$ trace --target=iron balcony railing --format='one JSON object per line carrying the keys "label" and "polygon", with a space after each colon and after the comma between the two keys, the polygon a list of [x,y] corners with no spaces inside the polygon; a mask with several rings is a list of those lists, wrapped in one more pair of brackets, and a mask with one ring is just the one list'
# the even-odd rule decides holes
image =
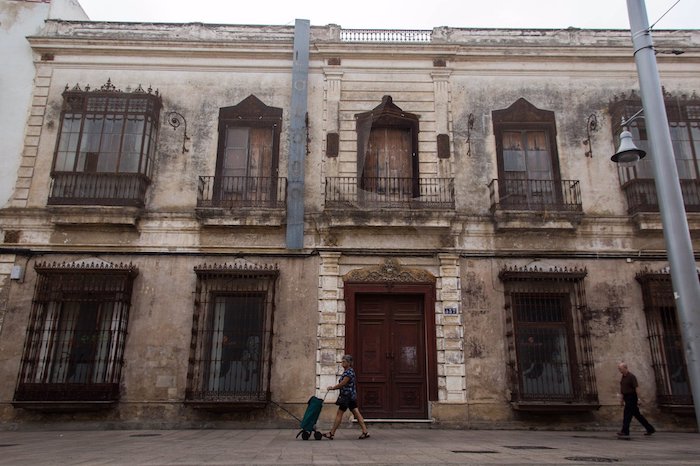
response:
{"label": "iron balcony railing", "polygon": [[427,178],[369,177],[359,178],[351,176],[344,177],[327,177],[325,185],[325,205],[329,208],[385,208],[408,209],[454,209],[455,205],[454,184],[454,178]]}
{"label": "iron balcony railing", "polygon": [[53,173],[48,201],[48,205],[94,205],[117,206],[128,206],[143,207],[146,193],[150,180],[145,175],[137,173],[93,173],[73,172],[67,173]]}
{"label": "iron balcony railing", "polygon": [[[628,205],[628,213],[633,214],[641,212],[659,212],[659,207],[656,188],[654,181],[650,179],[633,179],[624,184],[622,188],[625,194]],[[684,179],[680,182],[686,212],[700,212],[700,181]]]}
{"label": "iron balcony railing", "polygon": [[489,185],[491,206],[491,210],[553,211],[576,212],[582,211],[580,184],[579,180],[547,180],[525,179],[493,179]]}
{"label": "iron balcony railing", "polygon": [[284,208],[286,204],[287,179],[282,177],[278,178],[274,177],[219,176],[199,176],[197,207],[225,207],[229,208],[240,207],[275,208]]}

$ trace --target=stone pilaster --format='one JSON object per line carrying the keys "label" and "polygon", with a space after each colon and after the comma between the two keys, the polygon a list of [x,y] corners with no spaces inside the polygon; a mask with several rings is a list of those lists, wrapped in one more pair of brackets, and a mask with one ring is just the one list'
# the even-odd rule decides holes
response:
{"label": "stone pilaster", "polygon": [[[451,97],[450,93],[449,80],[451,73],[450,69],[432,71],[431,75],[433,79],[434,89],[434,96],[435,126],[436,135],[441,134],[451,134],[450,129],[450,101]],[[449,159],[439,159],[438,164],[439,176],[444,177],[452,177],[452,168],[451,164],[453,159],[451,156]],[[450,139],[450,152],[453,153],[453,141]]]}
{"label": "stone pilaster", "polygon": [[28,203],[29,191],[34,173],[39,144],[47,106],[53,67],[38,64],[36,74],[29,118],[26,125],[23,151],[15,187],[14,193],[7,206],[12,207],[26,207]]}
{"label": "stone pilaster", "polygon": [[317,334],[318,338],[317,367],[317,395],[329,385],[336,383],[337,362],[342,355],[345,345],[345,309],[339,261],[342,253],[326,252],[321,252],[319,270],[319,301],[318,305],[319,319]]}
{"label": "stone pilaster", "polygon": [[[465,368],[463,346],[464,329],[460,305],[461,291],[459,268],[459,256],[455,254],[438,254],[439,262],[439,274],[436,286],[436,324],[438,359],[438,378],[439,400],[449,402],[464,402],[466,398]],[[446,313],[445,309],[456,309],[456,314]]]}
{"label": "stone pilaster", "polygon": [[7,310],[11,282],[10,280],[10,276],[12,268],[15,263],[16,256],[12,254],[0,254],[0,330],[2,330],[4,320]]}
{"label": "stone pilaster", "polygon": [[[323,144],[325,154],[326,142],[327,133],[340,133],[340,110],[341,88],[343,72],[335,69],[324,69],[325,80],[325,119],[324,124],[325,128]],[[325,176],[337,176],[340,156],[340,154],[336,157],[325,158]]]}

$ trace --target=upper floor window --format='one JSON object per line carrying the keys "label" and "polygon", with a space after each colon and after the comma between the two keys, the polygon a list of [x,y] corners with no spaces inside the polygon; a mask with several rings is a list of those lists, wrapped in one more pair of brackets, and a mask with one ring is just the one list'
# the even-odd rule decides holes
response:
{"label": "upper floor window", "polygon": [[122,173],[139,173],[150,177],[152,171],[161,102],[158,92],[144,91],[140,86],[132,92],[119,92],[109,81],[98,90],[90,91],[88,86],[84,91],[77,86],[69,90],[67,87],[63,94],[64,101],[60,131],[53,168],[53,172]]}
{"label": "upper floor window", "polygon": [[198,206],[265,207],[280,207],[279,203],[284,202],[286,185],[285,180],[279,178],[279,144],[283,110],[279,108],[267,106],[252,94],[237,105],[219,109],[219,134],[215,176],[200,176],[200,195]]}
{"label": "upper floor window", "polygon": [[586,318],[583,314],[585,307],[583,280],[586,274],[585,270],[556,270],[546,271],[523,269],[503,269],[498,276],[505,284],[506,316],[510,326],[507,335],[509,354],[509,373],[511,380],[512,400],[517,409],[554,409],[558,407],[585,409],[598,407],[589,334]]}
{"label": "upper floor window", "polygon": [[162,104],[160,95],[149,88],[146,92],[139,86],[133,91],[123,92],[116,89],[109,80],[100,89],[92,90],[87,86],[84,90],[77,86],[63,92],[63,105],[60,128],[52,170],[52,184],[48,204],[142,205],[144,201],[145,190],[152,174],[160,112]]}
{"label": "upper floor window", "polygon": [[547,209],[570,210],[578,210],[580,206],[578,183],[560,179],[559,165],[556,142],[556,129],[554,112],[536,108],[525,99],[520,98],[508,108],[492,112],[497,154],[498,180],[492,182],[492,196],[500,208],[520,210],[543,210]]}
{"label": "upper floor window", "polygon": [[[349,208],[392,209],[411,210],[418,209],[441,210],[453,210],[455,204],[454,179],[450,177],[421,176],[418,143],[419,125],[418,116],[404,111],[394,103],[391,96],[385,95],[378,106],[370,111],[356,114],[357,150],[356,176],[334,176],[325,178],[325,207],[345,209]],[[442,151],[449,155],[449,138],[440,145],[448,147]]]}
{"label": "upper floor window", "polygon": [[190,363],[186,399],[190,402],[203,405],[261,406],[268,402],[269,390],[272,327],[274,306],[275,284],[279,272],[276,267],[203,266],[195,268],[197,279]]}
{"label": "upper floor window", "polygon": [[116,402],[119,398],[119,388],[133,282],[138,272],[135,267],[110,264],[99,260],[57,265],[37,264],[35,268],[38,276],[15,398],[15,403],[68,402]]}
{"label": "upper floor window", "polygon": [[[677,97],[665,94],[665,104],[672,144],[686,210],[691,211],[700,211],[700,190],[697,183],[700,178],[700,99],[694,96],[690,99]],[[618,169],[622,187],[625,192],[630,213],[649,211],[658,211],[658,203],[654,181],[651,150],[645,125],[644,118],[638,118],[627,126],[633,137],[636,145],[647,152],[648,156],[631,166],[618,165]],[[641,101],[635,94],[614,102],[609,106],[614,131],[619,131],[619,122],[628,119],[643,107]]]}
{"label": "upper floor window", "polygon": [[405,112],[394,103],[390,95],[382,97],[382,103],[370,111],[356,115],[356,126],[358,135],[357,150],[358,183],[361,190],[390,198],[394,198],[398,201],[403,198],[416,198],[420,196],[418,140],[418,116]]}

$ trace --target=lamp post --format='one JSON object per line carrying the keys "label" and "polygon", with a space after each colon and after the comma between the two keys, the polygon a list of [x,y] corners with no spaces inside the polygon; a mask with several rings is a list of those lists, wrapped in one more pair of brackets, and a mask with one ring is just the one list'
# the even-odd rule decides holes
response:
{"label": "lamp post", "polygon": [[696,419],[700,430],[700,362],[698,358],[700,351],[700,285],[677,171],[654,50],[644,0],[627,0],[628,12],[635,58],[646,125],[651,151],[651,157],[659,207],[670,268],[674,295],[687,366],[691,391],[693,396]]}

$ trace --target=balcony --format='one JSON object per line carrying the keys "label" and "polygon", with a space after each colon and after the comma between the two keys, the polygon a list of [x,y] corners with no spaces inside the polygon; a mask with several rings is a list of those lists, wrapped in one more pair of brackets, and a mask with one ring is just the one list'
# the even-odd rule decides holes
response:
{"label": "balcony", "polygon": [[580,221],[583,212],[581,199],[580,184],[579,180],[546,180],[524,179],[495,179],[488,185],[489,189],[492,216],[498,229],[575,229]]}
{"label": "balcony", "polygon": [[256,177],[226,176],[199,176],[197,207],[234,208],[244,207],[261,208],[273,208],[284,209],[286,204],[286,178]]}
{"label": "balcony", "polygon": [[205,225],[217,226],[232,225],[282,225],[285,219],[286,203],[287,179],[282,177],[208,176],[200,176],[198,185],[197,210],[198,219]]}
{"label": "balcony", "polygon": [[[628,206],[628,213],[632,215],[642,212],[659,212],[659,208],[656,189],[654,180],[648,179],[634,179],[623,185],[622,188],[625,194]],[[682,194],[684,201],[685,208],[687,212],[700,212],[700,183],[696,180],[686,180],[680,180]]]}
{"label": "balcony", "polygon": [[[663,227],[660,217],[656,187],[653,179],[632,179],[621,186],[626,198],[629,213],[639,229],[643,231],[661,231]],[[700,184],[699,180],[682,179],[680,182],[681,190],[689,225],[691,231],[700,230]]]}
{"label": "balcony", "polygon": [[401,178],[383,177],[358,179],[357,177],[327,177],[325,188],[325,206],[329,209],[375,209],[420,210],[453,210],[455,205],[454,186],[454,178]]}
{"label": "balcony", "polygon": [[99,206],[126,206],[143,208],[145,199],[146,191],[150,182],[149,178],[142,174],[136,173],[95,173],[72,172],[68,173],[53,173],[48,201],[48,205],[76,205]]}

